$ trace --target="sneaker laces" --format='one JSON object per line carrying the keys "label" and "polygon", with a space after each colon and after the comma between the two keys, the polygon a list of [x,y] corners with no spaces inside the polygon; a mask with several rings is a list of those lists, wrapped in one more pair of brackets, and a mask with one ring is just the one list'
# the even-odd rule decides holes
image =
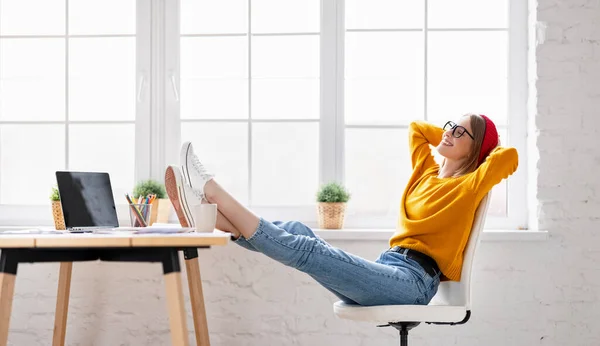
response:
{"label": "sneaker laces", "polygon": [[203,194],[199,191],[193,188],[190,189],[193,191],[194,196],[198,198],[199,200],[203,200],[204,198]]}
{"label": "sneaker laces", "polygon": [[192,158],[192,165],[195,170],[197,170],[202,177],[209,177],[211,176],[208,172],[207,170],[196,155],[193,155]]}

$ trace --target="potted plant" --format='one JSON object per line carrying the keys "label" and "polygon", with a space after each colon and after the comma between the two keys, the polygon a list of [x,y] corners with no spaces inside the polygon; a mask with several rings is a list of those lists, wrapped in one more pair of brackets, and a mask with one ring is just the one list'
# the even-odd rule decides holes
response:
{"label": "potted plant", "polygon": [[140,196],[145,197],[152,195],[156,196],[152,203],[149,226],[156,222],[161,223],[168,223],[169,216],[171,211],[171,205],[170,201],[166,196],[166,191],[163,184],[153,179],[147,179],[137,183],[133,191],[133,197],[136,198]]}
{"label": "potted plant", "polygon": [[331,182],[322,186],[317,193],[318,211],[319,228],[324,229],[341,229],[343,226],[345,215],[346,203],[350,198],[350,193],[340,184],[335,182]]}
{"label": "potted plant", "polygon": [[53,187],[51,191],[50,198],[52,205],[52,210],[53,218],[56,230],[64,230],[66,229],[61,205],[59,192],[57,187]]}

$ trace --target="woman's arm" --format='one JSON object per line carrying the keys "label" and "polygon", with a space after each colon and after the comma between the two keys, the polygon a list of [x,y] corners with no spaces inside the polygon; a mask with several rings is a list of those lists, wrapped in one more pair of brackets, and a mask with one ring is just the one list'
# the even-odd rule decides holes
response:
{"label": "woman's arm", "polygon": [[425,170],[435,164],[434,158],[431,154],[430,144],[437,147],[440,144],[444,130],[441,128],[426,122],[420,121],[415,121],[410,124],[409,129],[409,148],[411,155],[412,168],[414,169],[420,166]]}
{"label": "woman's arm", "polygon": [[490,153],[486,159],[473,174],[472,177],[473,188],[476,193],[478,199],[483,197],[488,192],[497,184],[515,172],[518,166],[518,153],[516,149],[511,147],[502,147],[498,146]]}

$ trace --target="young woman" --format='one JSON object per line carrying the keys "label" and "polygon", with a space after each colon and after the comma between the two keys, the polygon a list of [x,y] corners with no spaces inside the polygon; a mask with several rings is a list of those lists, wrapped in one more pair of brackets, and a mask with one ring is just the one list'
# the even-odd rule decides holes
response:
{"label": "young woman", "polygon": [[[469,113],[455,122],[447,122],[443,129],[424,122],[413,122],[408,130],[413,172],[402,197],[397,231],[389,241],[390,248],[382,252],[376,261],[366,260],[332,246],[314,234],[310,228],[299,222],[269,222],[255,215],[220,186],[197,158],[190,143],[184,143],[181,154],[183,175],[173,165],[167,169],[166,178],[167,189],[182,224],[191,226],[194,222],[189,215],[189,204],[213,202],[218,205],[217,229],[231,233],[234,242],[247,249],[260,252],[277,261],[306,273],[346,303],[363,305],[428,304],[437,291],[440,280],[460,280],[463,259],[462,254],[468,239],[476,208],[482,199],[493,187],[516,170],[519,156],[514,148],[498,147],[499,138],[495,125],[488,117]],[[444,159],[440,166],[435,162],[429,145],[435,146]]]}

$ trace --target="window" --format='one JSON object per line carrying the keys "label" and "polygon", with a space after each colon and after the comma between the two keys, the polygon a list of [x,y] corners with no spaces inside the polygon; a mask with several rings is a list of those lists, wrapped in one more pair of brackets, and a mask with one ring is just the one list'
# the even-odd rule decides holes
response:
{"label": "window", "polygon": [[140,131],[136,129],[137,110],[136,93],[138,68],[143,66],[147,54],[138,38],[137,22],[146,20],[142,15],[147,6],[143,4],[138,7],[135,0],[50,1],[46,0],[0,0],[0,165],[0,217],[5,224],[21,224],[34,225],[52,221],[48,207],[50,190],[56,181],[54,172],[58,170],[75,170],[106,171],[110,173],[116,201],[121,202],[124,192],[130,191],[134,183],[137,157],[136,140],[140,140]]}
{"label": "window", "polygon": [[[438,0],[395,1],[391,0],[364,1],[360,0],[345,0],[344,103],[345,143],[345,180],[354,197],[349,210],[361,218],[367,215],[396,217],[404,184],[410,177],[410,162],[407,145],[407,128],[412,119],[426,120],[440,126],[449,120],[471,112],[490,115],[495,121],[504,145],[508,144],[519,147],[523,140],[516,130],[510,132],[509,123],[516,128],[525,124],[524,103],[509,95],[509,91],[516,93],[525,85],[524,76],[517,73],[525,63],[523,39],[527,34],[517,31],[523,28],[525,9],[510,0],[481,1],[471,0],[450,1]],[[508,204],[508,184],[504,181],[494,189],[488,214],[494,221],[492,227],[517,227],[525,221],[523,215],[510,206],[520,203],[513,198]],[[516,186],[523,184],[517,176]]]}
{"label": "window", "polygon": [[[525,87],[525,6],[516,1],[500,0],[485,3],[474,0],[448,2],[441,0],[353,0],[291,1],[243,0],[222,2],[181,0],[181,68],[180,141],[192,140],[209,166],[217,173],[218,178],[235,196],[265,217],[276,219],[293,218],[315,224],[314,197],[319,182],[336,180],[345,182],[352,194],[346,221],[346,227],[393,227],[397,219],[400,199],[410,172],[407,143],[407,128],[411,120],[424,119],[440,125],[467,112],[489,114],[497,124],[504,143],[523,149],[524,137],[516,128],[525,123],[525,102],[516,94]],[[508,187],[505,181],[494,190],[488,227],[517,227],[525,222],[525,215],[513,207],[522,196],[517,193],[507,194]],[[514,190],[525,184],[523,178],[512,177],[510,188]]]}
{"label": "window", "polygon": [[[218,180],[242,202],[267,219],[297,219],[316,226],[315,194],[320,182],[343,181],[352,192],[345,227],[393,228],[396,223],[401,195],[410,172],[406,131],[411,120],[423,119],[440,125],[469,111],[491,115],[499,127],[503,143],[519,148],[522,162],[516,175],[495,189],[487,227],[515,228],[526,224],[525,192],[526,2],[515,0],[478,1],[474,0],[222,0],[136,1],[0,0],[0,192],[0,220],[4,223],[32,223],[29,217],[52,222],[46,199],[57,169],[104,170],[111,174],[117,203],[139,178],[163,179],[165,165],[179,162],[179,147],[183,141],[191,140],[202,160],[216,173]],[[28,8],[41,8],[33,15]]]}
{"label": "window", "polygon": [[219,176],[219,181],[243,203],[255,206],[290,206],[309,205],[313,199],[313,189],[318,185],[319,171],[319,83],[320,5],[318,0],[301,0],[287,1],[271,0],[211,1],[181,0],[181,140],[192,140],[200,155]]}

